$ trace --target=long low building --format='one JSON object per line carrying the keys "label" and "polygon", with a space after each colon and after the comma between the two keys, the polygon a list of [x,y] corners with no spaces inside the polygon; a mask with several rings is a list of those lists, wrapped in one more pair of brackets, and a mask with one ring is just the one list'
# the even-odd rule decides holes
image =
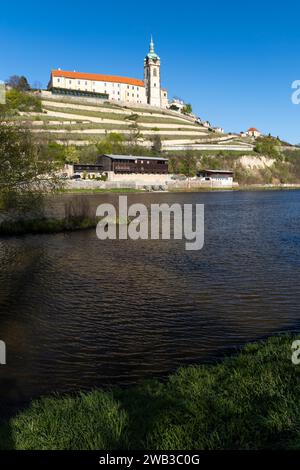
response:
{"label": "long low building", "polygon": [[198,178],[204,183],[211,183],[212,185],[223,186],[232,186],[233,184],[233,179],[234,175],[233,171],[229,170],[215,170],[205,169],[207,170],[202,170],[197,173]]}
{"label": "long low building", "polygon": [[132,175],[133,179],[135,175],[168,175],[168,159],[160,157],[139,156],[113,155],[105,154],[98,157],[96,164],[76,164],[72,165],[72,170],[67,173],[71,176],[77,174],[78,176],[87,175],[99,177],[103,175],[112,176],[112,174],[117,175]]}
{"label": "long low building", "polygon": [[168,174],[168,159],[160,157],[136,156],[112,155],[106,154],[98,157],[97,161],[98,165],[100,163],[103,167],[104,171],[110,172],[114,172],[116,174],[124,173],[149,174]]}

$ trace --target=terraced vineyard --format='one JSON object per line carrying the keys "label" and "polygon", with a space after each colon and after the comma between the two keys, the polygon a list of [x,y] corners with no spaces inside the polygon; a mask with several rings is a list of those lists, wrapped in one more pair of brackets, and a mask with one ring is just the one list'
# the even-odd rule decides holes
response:
{"label": "terraced vineyard", "polygon": [[203,147],[209,149],[213,146],[221,149],[252,150],[252,146],[250,142],[235,135],[220,134],[196,122],[193,118],[168,110],[157,109],[149,107],[135,107],[116,105],[109,102],[100,102],[99,100],[68,97],[53,96],[47,92],[42,92],[42,112],[23,112],[14,118],[31,124],[34,132],[51,141],[61,142],[79,145],[83,145],[98,141],[104,138],[107,133],[115,132],[123,135],[125,140],[130,139],[133,133],[138,134],[139,144],[147,146],[151,145],[153,136],[159,135],[162,141],[163,148],[166,150]]}

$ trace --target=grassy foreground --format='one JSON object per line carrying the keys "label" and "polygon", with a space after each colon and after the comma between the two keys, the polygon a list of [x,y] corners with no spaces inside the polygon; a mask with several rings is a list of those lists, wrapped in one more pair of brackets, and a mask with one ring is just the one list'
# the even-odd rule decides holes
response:
{"label": "grassy foreground", "polygon": [[153,381],[125,390],[116,389],[109,391],[100,390],[75,396],[46,398],[33,402],[30,407],[9,421],[0,425],[0,449],[127,449],[182,450],[205,449],[254,449],[269,448],[300,449],[300,367],[291,362],[291,344],[295,337],[287,336],[277,336],[266,341],[247,345],[239,355],[225,359],[216,364],[181,368],[164,382]]}

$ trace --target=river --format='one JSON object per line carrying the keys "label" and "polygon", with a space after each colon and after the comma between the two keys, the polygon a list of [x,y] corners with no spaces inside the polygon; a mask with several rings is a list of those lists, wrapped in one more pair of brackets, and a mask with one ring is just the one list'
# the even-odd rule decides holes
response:
{"label": "river", "polygon": [[[153,193],[128,195],[129,202],[200,203],[205,205],[205,244],[201,251],[186,251],[182,240],[161,241],[97,240],[95,229],[47,235],[32,235],[0,238],[0,337],[7,346],[7,364],[0,366],[1,400],[15,405],[54,392],[62,393],[113,385],[130,385],[145,379],[164,376],[182,365],[209,362],[235,351],[245,343],[287,330],[298,330],[300,325],[300,191],[219,192],[176,194]],[[93,209],[102,202],[115,202],[118,195],[85,195]],[[58,197],[53,204],[60,211],[62,202]]]}

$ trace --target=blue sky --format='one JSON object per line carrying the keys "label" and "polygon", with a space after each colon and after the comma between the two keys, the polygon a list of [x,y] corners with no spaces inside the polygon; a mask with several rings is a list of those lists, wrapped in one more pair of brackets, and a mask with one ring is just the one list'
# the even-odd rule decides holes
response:
{"label": "blue sky", "polygon": [[40,82],[46,87],[51,68],[122,75],[143,78],[143,59],[148,49],[150,34],[154,36],[156,49],[162,60],[162,84],[168,88],[170,97],[179,96],[192,103],[194,111],[202,118],[224,127],[226,131],[237,132],[253,126],[294,143],[300,143],[300,107],[291,103],[291,83],[300,77],[299,59],[300,51],[300,30],[299,26],[300,6],[293,2],[276,3],[272,1],[230,2],[203,2],[191,0],[187,2],[163,1],[140,2],[80,0],[54,2],[26,1],[1,4],[0,27],[1,52],[0,59],[0,77],[3,81],[12,74],[22,74],[28,77],[31,83]]}

